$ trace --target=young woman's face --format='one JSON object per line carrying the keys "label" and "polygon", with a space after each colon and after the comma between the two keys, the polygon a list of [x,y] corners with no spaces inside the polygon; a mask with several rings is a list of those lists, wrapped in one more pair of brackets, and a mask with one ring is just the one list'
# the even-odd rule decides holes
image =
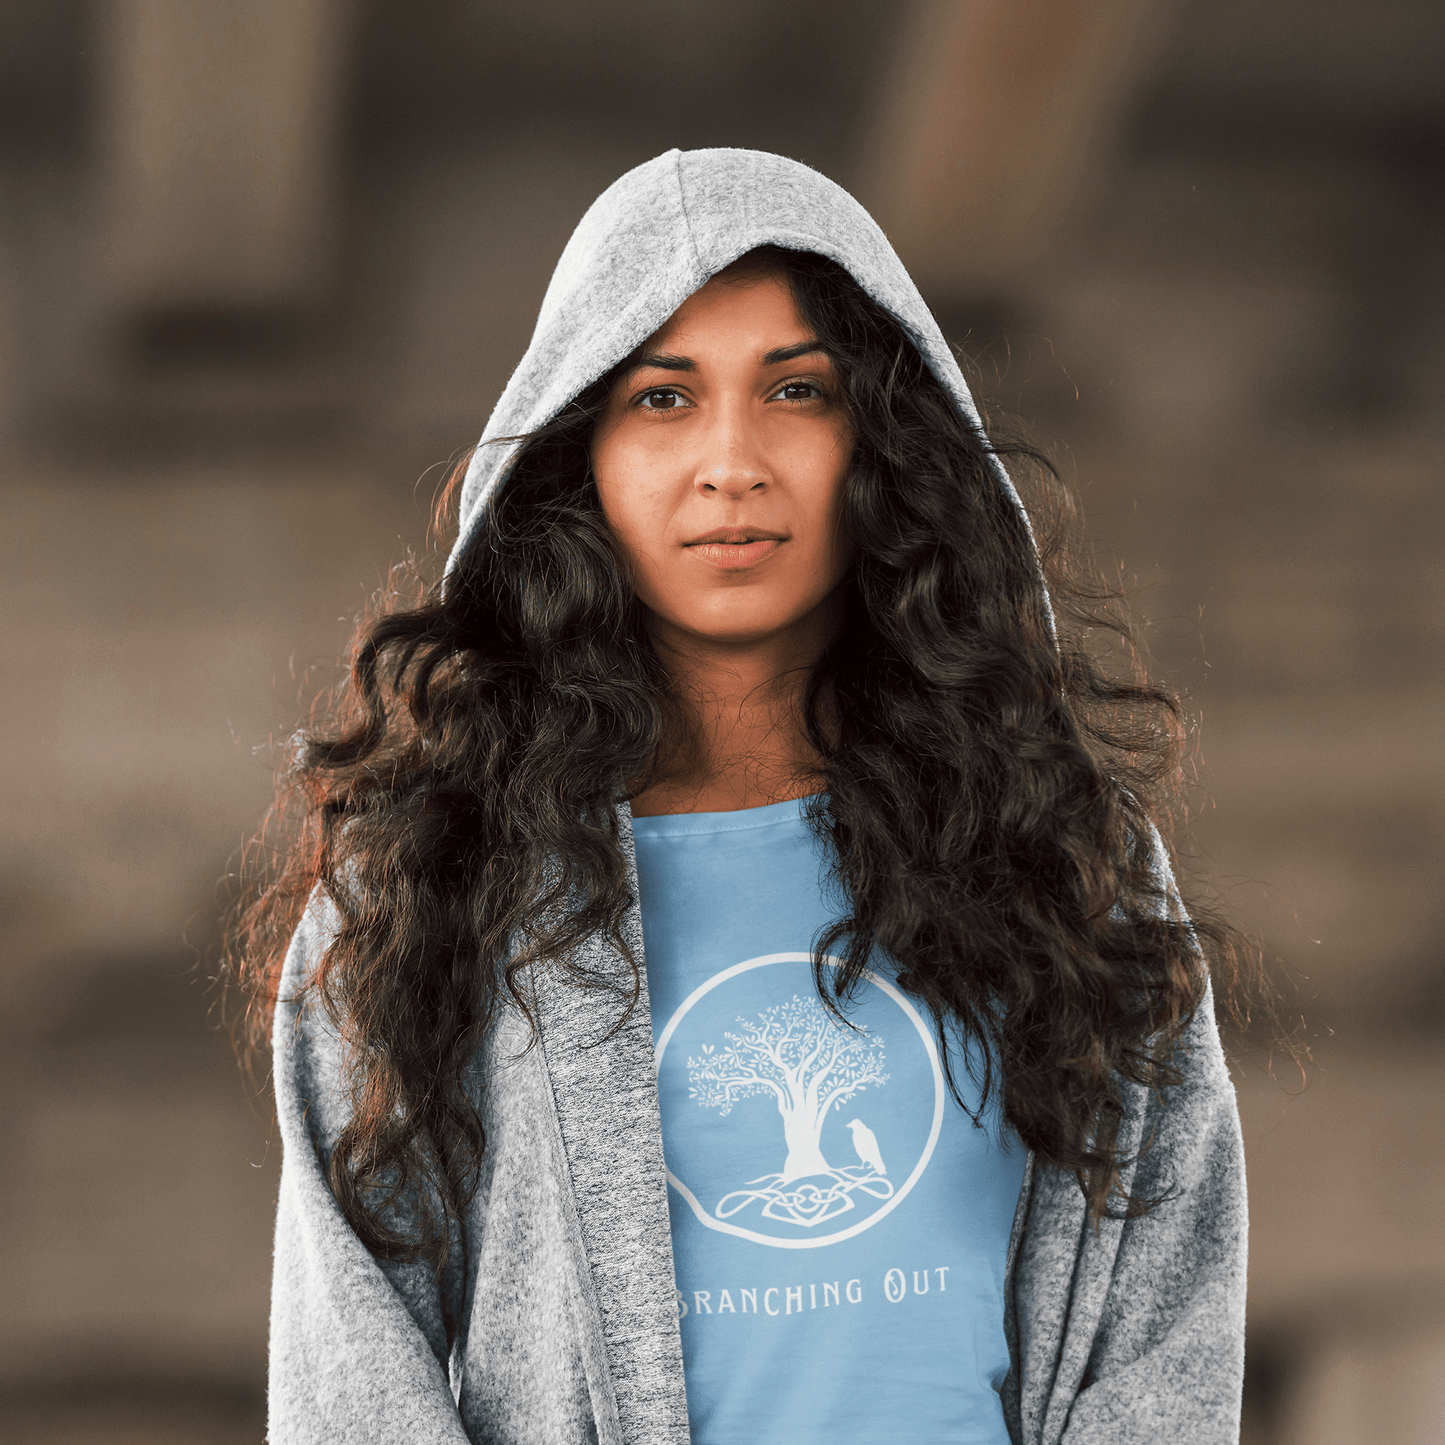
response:
{"label": "young woman's face", "polygon": [[687,300],[638,351],[634,366],[618,381],[593,435],[592,462],[604,513],[633,565],[639,598],[665,627],[697,640],[736,645],[762,641],[811,620],[841,582],[849,558],[839,524],[841,490],[852,454],[852,434],[839,398],[834,368],[800,317],[786,282],[778,278],[714,279]]}

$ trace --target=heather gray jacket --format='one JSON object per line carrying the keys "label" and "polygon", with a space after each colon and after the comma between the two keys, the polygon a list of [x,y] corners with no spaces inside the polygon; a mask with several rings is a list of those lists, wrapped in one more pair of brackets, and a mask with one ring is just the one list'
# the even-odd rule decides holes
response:
{"label": "heather gray jacket", "polygon": [[[539,976],[538,1045],[519,1016],[505,1012],[475,1059],[474,1078],[489,1147],[462,1241],[438,1284],[428,1266],[378,1264],[346,1225],[326,1185],[323,1161],[344,1119],[338,1040],[321,1015],[292,998],[324,948],[333,919],[316,903],[297,932],[286,965],[275,1029],[275,1081],[284,1152],[271,1321],[270,1436],[273,1445],[376,1441],[404,1445],[682,1445],[688,1430],[647,992],[619,1028],[616,997]],[[1029,1161],[1009,1245],[1006,1329],[1014,1362],[1003,1395],[1011,1435],[1023,1445],[1124,1445],[1165,1440],[1198,1445],[1237,1440],[1242,1373],[1246,1217],[1242,1152],[1235,1100],[1207,999],[1185,1041],[1183,1082],[1158,1097],[1128,1086],[1121,1149],[1153,1145],[1123,1180],[1127,1189],[1168,1200],[1141,1220],[1090,1223],[1075,1179]],[[704,281],[742,253],[765,242],[832,256],[899,319],[970,421],[978,418],[953,355],[882,232],[847,193],[800,164],[753,151],[670,152],[624,176],[588,210],[557,266],[530,346],[490,420],[485,437],[513,436],[538,426],[645,340]],[[482,446],[466,480],[455,565],[506,465],[506,447]],[[631,983],[631,972],[613,945],[594,937],[577,961],[585,972]],[[637,960],[644,955],[639,909],[634,902],[625,935]],[[632,860],[631,819],[619,808],[621,843]],[[1018,503],[1000,467],[997,482]]]}

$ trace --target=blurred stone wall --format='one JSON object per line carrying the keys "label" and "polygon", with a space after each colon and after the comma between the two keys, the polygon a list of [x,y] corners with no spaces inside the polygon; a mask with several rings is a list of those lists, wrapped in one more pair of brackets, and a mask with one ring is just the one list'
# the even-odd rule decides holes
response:
{"label": "blurred stone wall", "polygon": [[1199,720],[1191,852],[1200,879],[1251,929],[1307,1019],[1314,1060],[1304,1077],[1241,1043],[1236,1073],[1246,1125],[1253,1216],[1247,1439],[1284,1445],[1445,1439],[1445,976],[1438,935],[1442,841],[1442,348],[1445,11],[1416,3],[923,0],[898,7],[675,3],[656,13],[616,3],[306,0],[243,7],[238,0],[11,0],[0,55],[0,591],[8,624],[0,890],[0,1064],[9,1116],[0,1402],[15,1440],[259,1440],[276,1155],[266,1104],[246,1097],[208,991],[220,881],[267,803],[275,750],[334,669],[356,611],[404,548],[425,546],[428,505],[448,460],[471,443],[526,341],[551,265],[584,206],[620,171],[672,145],[755,145],[798,156],[859,191],[897,240],[996,413],[1020,418],[1078,488],[1103,557],[1132,582],[1161,675],[1186,693]]}

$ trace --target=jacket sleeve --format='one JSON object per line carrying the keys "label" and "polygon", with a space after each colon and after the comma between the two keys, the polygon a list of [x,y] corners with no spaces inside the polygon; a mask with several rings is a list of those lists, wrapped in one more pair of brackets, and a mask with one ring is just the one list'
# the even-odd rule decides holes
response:
{"label": "jacket sleeve", "polygon": [[[1167,1440],[1209,1445],[1238,1442],[1244,1353],[1247,1217],[1243,1148],[1235,1098],[1213,1016],[1212,995],[1207,994],[1183,1043],[1183,1082],[1166,1090],[1164,1100],[1135,1091],[1143,1115],[1141,1139],[1153,1141],[1135,1168],[1134,1194],[1162,1200],[1149,1215],[1103,1228],[1081,1251],[1074,1286],[1074,1306],[1090,1314],[1090,1295],[1102,1294],[1078,1392],[1068,1409],[1062,1445],[1142,1445]],[[1116,1241],[1111,1270],[1087,1270],[1090,1255],[1107,1250],[1111,1233]]]}
{"label": "jacket sleeve", "polygon": [[299,987],[319,959],[334,924],[328,906],[314,898],[290,946],[281,983],[273,1039],[274,1078],[283,1156],[274,1257],[268,1401],[269,1445],[341,1445],[345,1442],[406,1442],[410,1445],[469,1445],[448,1380],[448,1313],[455,1319],[462,1266],[455,1258],[439,1285],[429,1264],[383,1264],[372,1257],[342,1216],[326,1181],[323,1161],[345,1119],[338,1035],[318,1007],[294,1001]]}

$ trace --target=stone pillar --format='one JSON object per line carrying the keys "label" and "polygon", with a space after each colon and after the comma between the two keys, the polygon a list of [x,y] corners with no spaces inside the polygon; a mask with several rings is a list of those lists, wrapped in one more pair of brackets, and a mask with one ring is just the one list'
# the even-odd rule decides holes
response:
{"label": "stone pillar", "polygon": [[220,326],[222,345],[228,325],[244,340],[248,322],[261,333],[317,308],[326,298],[332,270],[336,146],[349,0],[104,0],[100,155],[102,163],[98,282],[102,324],[130,332],[140,348],[186,337],[186,327]]}
{"label": "stone pillar", "polygon": [[909,10],[899,9],[901,32],[893,66],[861,168],[860,191],[927,295],[988,295],[1004,289],[1034,260],[1065,213],[1079,186],[1173,9],[1173,0],[917,0]]}

